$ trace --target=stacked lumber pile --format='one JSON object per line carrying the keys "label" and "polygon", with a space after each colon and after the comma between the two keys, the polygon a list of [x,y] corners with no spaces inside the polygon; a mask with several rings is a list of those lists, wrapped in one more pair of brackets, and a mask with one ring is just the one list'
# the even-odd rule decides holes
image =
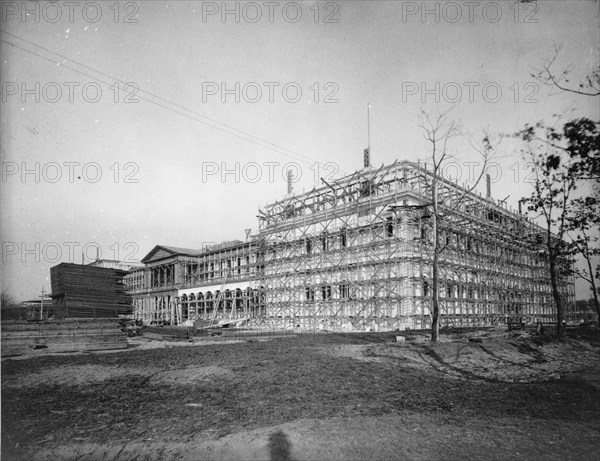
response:
{"label": "stacked lumber pile", "polygon": [[51,320],[42,322],[4,321],[1,326],[1,356],[28,355],[42,355],[47,353],[102,350],[124,349],[128,348],[127,337],[122,331],[118,319],[71,319],[67,320]]}
{"label": "stacked lumber pile", "polygon": [[193,328],[177,326],[163,326],[159,327],[153,326],[146,326],[143,332],[143,336],[149,339],[170,341],[181,340],[188,340],[189,338],[193,338]]}
{"label": "stacked lumber pile", "polygon": [[124,277],[127,272],[119,269],[64,263],[62,263],[50,269],[54,315],[56,319],[73,318],[116,318],[122,315],[130,315],[132,311],[132,302],[124,283]]}

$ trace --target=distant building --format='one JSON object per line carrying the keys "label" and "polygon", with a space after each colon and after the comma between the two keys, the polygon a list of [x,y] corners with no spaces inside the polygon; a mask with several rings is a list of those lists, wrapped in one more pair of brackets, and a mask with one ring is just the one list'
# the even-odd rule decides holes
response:
{"label": "distant building", "polygon": [[43,298],[29,300],[19,303],[12,303],[8,305],[2,304],[0,311],[2,321],[9,320],[31,320],[29,321],[52,318],[53,312],[52,300],[49,294],[45,294]]}
{"label": "distant building", "polygon": [[53,307],[51,294],[45,294],[43,298],[25,301],[21,304],[26,308],[27,312],[26,320],[42,320],[54,317],[53,316]]}
{"label": "distant building", "polygon": [[594,302],[593,298],[586,300],[576,300],[575,319],[590,322],[598,322],[598,314],[596,311]]}

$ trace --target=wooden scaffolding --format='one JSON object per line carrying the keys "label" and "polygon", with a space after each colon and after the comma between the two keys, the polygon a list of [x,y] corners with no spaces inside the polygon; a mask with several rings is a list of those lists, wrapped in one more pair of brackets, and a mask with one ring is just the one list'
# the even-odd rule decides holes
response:
{"label": "wooden scaffolding", "polygon": [[[259,216],[259,246],[264,265],[260,274],[264,288],[266,316],[296,327],[339,329],[389,329],[426,328],[430,326],[432,256],[431,235],[431,172],[423,165],[402,161],[376,169],[366,169],[304,194],[288,196],[266,207]],[[542,228],[491,199],[469,192],[460,201],[457,211],[442,222],[442,242],[444,246],[440,261],[440,300],[442,325],[479,326],[509,322],[553,322],[555,314],[550,288],[550,279],[543,247]],[[466,190],[446,179],[438,178],[438,193],[447,207],[453,207]],[[561,292],[568,304],[574,303],[574,280],[565,276],[561,283]]]}

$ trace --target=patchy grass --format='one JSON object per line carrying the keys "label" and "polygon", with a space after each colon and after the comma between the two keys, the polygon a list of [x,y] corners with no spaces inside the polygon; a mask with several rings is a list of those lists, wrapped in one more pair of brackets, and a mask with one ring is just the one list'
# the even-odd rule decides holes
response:
{"label": "patchy grass", "polygon": [[[557,379],[520,383],[508,382],[464,374],[458,379],[439,368],[449,363],[448,352],[457,353],[456,343],[397,346],[390,344],[395,334],[358,334],[303,335],[267,341],[128,351],[119,353],[39,357],[26,360],[3,360],[2,365],[2,448],[5,459],[25,459],[41,447],[53,447],[81,441],[100,444],[132,443],[147,440],[182,441],[203,435],[209,438],[290,422],[303,418],[314,419],[394,416],[410,413],[462,420],[473,418],[511,418],[600,424],[600,391],[586,376],[598,376],[597,362],[571,371]],[[375,345],[368,354],[380,355],[385,347],[410,347],[432,360],[419,367],[410,361],[384,355],[382,361],[359,360],[329,352],[345,345]],[[59,384],[42,378],[60,370],[66,375],[95,367],[115,370],[114,374],[99,378],[63,380]],[[529,357],[538,353],[530,341],[506,339],[515,342],[514,349]],[[489,358],[490,345],[485,340],[472,346],[471,352],[479,350]],[[275,435],[271,442],[279,450],[288,451],[285,439]],[[14,381],[38,373],[32,385],[15,386]],[[490,364],[513,360],[499,355]],[[598,349],[592,347],[591,352],[598,356]],[[171,379],[156,379],[171,375]]]}

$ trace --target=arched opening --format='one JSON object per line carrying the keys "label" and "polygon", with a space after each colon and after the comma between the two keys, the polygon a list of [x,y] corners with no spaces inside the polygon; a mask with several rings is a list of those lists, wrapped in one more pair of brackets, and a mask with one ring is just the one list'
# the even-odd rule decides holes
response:
{"label": "arched opening", "polygon": [[251,310],[252,304],[252,291],[250,287],[247,287],[244,291],[244,312],[245,316],[251,316],[253,315]]}
{"label": "arched opening", "polygon": [[197,316],[200,316],[205,317],[206,315],[205,302],[204,298],[203,293],[199,292],[197,295]]}
{"label": "arched opening", "polygon": [[253,290],[250,290],[250,307],[251,315],[254,317],[258,317],[260,314],[260,295],[259,290],[255,289],[251,289]]}
{"label": "arched opening", "polygon": [[206,314],[208,318],[211,318],[213,314],[214,304],[213,294],[209,291],[205,294],[205,302]]}
{"label": "arched opening", "polygon": [[188,316],[188,298],[186,294],[185,294],[181,296],[181,305],[182,321],[183,321],[187,320]]}
{"label": "arched opening", "polygon": [[196,309],[196,298],[194,293],[189,294],[189,301],[188,310],[185,315],[182,315],[182,321],[184,322],[186,321],[195,313]]}
{"label": "arched opening", "polygon": [[217,317],[214,318],[218,318],[220,313],[222,312],[222,306],[224,305],[223,301],[223,297],[220,290],[216,290],[214,297],[213,306],[213,315]]}
{"label": "arched opening", "polygon": [[231,318],[232,315],[233,317],[233,305],[232,294],[231,290],[227,289],[226,289],[224,293],[224,301],[223,312],[223,316],[226,316],[228,312]]}
{"label": "arched opening", "polygon": [[234,314],[236,317],[245,314],[244,303],[244,298],[242,290],[238,288],[238,289],[235,290],[234,309]]}

